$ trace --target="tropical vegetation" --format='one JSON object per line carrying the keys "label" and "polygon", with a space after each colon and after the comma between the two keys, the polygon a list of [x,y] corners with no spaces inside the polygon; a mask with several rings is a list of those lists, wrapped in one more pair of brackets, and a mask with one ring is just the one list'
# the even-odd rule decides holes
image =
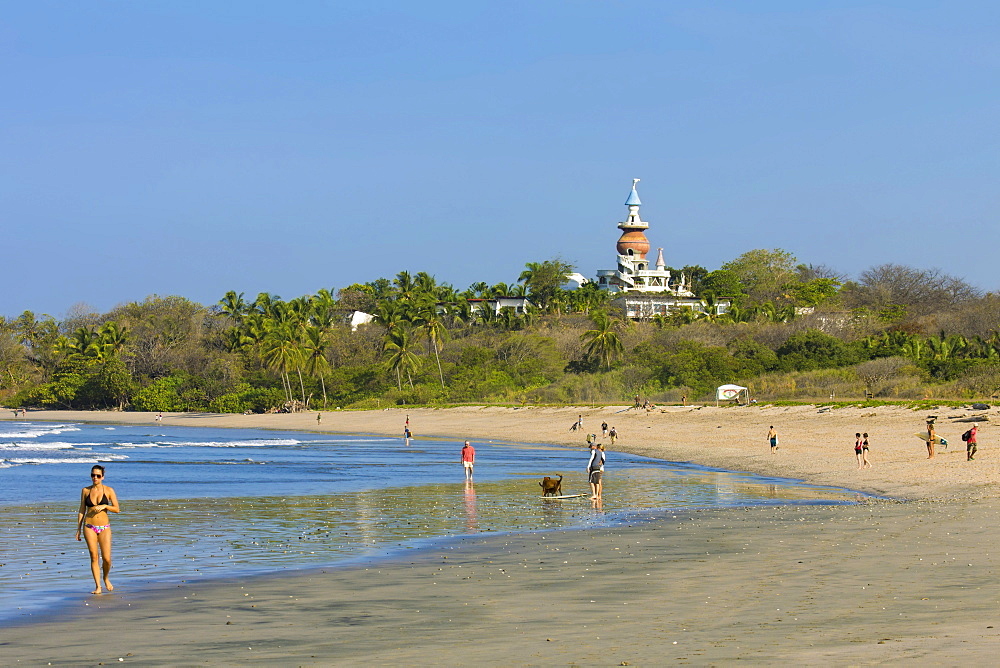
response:
{"label": "tropical vegetation", "polygon": [[[0,320],[0,398],[5,405],[77,409],[235,412],[471,403],[544,404],[629,401],[637,394],[658,402],[711,397],[716,385],[733,382],[748,386],[757,400],[908,399],[988,399],[1000,394],[1000,295],[982,292],[962,280],[936,271],[891,264],[872,267],[852,280],[825,266],[804,265],[787,251],[759,249],[748,252],[712,271],[694,265],[675,269],[704,303],[704,311],[686,309],[640,321],[627,320],[606,291],[591,283],[567,290],[564,276],[574,268],[560,259],[528,263],[513,284],[477,282],[461,291],[425,272],[409,272],[286,300],[265,292],[253,298],[232,290],[207,307],[178,296],[153,296],[99,314],[82,307],[61,320],[28,312]],[[358,311],[371,315],[369,323],[351,326],[351,315]]]}

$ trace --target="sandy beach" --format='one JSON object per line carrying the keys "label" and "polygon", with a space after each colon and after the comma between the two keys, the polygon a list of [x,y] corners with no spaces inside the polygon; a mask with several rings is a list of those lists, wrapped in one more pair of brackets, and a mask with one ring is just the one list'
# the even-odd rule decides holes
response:
{"label": "sandy beach", "polygon": [[[366,661],[381,665],[646,665],[667,663],[718,664],[733,662],[853,665],[912,662],[943,665],[992,663],[1000,626],[996,612],[1000,594],[991,547],[996,539],[998,460],[992,447],[997,411],[841,408],[822,412],[814,407],[693,408],[669,407],[650,412],[618,408],[454,408],[322,413],[269,415],[164,414],[164,425],[242,427],[399,435],[408,414],[415,437],[541,442],[580,447],[605,419],[621,434],[609,457],[609,475],[613,475],[614,450],[853,489],[893,498],[851,506],[816,506],[690,511],[632,527],[511,536],[474,537],[446,543],[405,560],[233,582],[186,584],[139,596],[120,586],[113,596],[82,597],[69,614],[50,621],[5,628],[0,639],[0,663],[14,665],[74,665],[129,661],[144,665],[330,665]],[[152,425],[154,414],[35,411],[27,419]],[[916,436],[928,414],[938,415],[938,432],[951,442],[931,461]],[[854,432],[870,433],[872,469],[858,470],[853,450]],[[980,419],[980,449],[975,462],[967,462],[960,434],[976,419]],[[770,424],[779,431],[779,451],[772,455],[764,437]],[[569,426],[582,414],[584,431],[571,433]]]}

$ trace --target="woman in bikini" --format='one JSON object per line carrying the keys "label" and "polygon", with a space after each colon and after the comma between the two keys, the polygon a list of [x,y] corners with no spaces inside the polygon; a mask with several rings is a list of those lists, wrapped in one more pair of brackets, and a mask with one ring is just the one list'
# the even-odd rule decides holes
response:
{"label": "woman in bikini", "polygon": [[[111,530],[109,522],[108,512],[120,513],[120,508],[114,489],[103,484],[105,469],[100,465],[93,465],[91,473],[92,485],[83,488],[78,513],[78,526],[75,540],[81,540],[81,531],[85,538],[89,552],[92,573],[95,583],[93,594],[102,594],[102,584],[109,591],[114,590],[109,578],[112,563],[111,556]],[[99,561],[99,557],[103,557],[103,576]]]}

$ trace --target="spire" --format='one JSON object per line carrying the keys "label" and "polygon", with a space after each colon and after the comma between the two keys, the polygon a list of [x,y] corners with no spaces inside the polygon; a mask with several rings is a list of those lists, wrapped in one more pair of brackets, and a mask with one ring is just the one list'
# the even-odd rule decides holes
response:
{"label": "spire", "polygon": [[643,232],[649,225],[640,219],[639,208],[641,203],[636,190],[636,185],[640,179],[633,179],[632,189],[626,203],[629,212],[627,219],[617,225],[623,232],[618,241],[616,248],[620,255],[635,256],[644,261],[649,248],[649,243]]}
{"label": "spire", "polygon": [[641,202],[637,193],[636,188],[636,184],[641,180],[637,178],[634,178],[631,192],[625,204],[628,206],[640,206]]}
{"label": "spire", "polygon": [[662,270],[665,269],[665,263],[663,255],[663,249],[658,247],[658,254],[657,259],[655,265],[658,270]]}

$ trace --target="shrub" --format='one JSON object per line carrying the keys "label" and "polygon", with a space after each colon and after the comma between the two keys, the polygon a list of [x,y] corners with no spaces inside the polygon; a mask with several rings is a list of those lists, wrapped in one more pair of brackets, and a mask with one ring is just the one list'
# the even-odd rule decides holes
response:
{"label": "shrub", "polygon": [[157,379],[145,387],[137,391],[133,399],[132,405],[136,410],[154,412],[176,412],[183,411],[184,403],[180,395],[181,388],[185,383],[185,378],[181,375],[173,375]]}
{"label": "shrub", "polygon": [[782,369],[804,371],[850,365],[857,361],[857,355],[850,346],[839,339],[815,329],[810,329],[792,335],[775,351],[779,357]]}
{"label": "shrub", "polygon": [[244,413],[248,411],[258,413],[262,413],[272,408],[280,406],[285,402],[284,392],[278,388],[253,388],[246,384],[240,384],[235,391],[222,395],[209,402],[209,409],[214,412],[223,413]]}

